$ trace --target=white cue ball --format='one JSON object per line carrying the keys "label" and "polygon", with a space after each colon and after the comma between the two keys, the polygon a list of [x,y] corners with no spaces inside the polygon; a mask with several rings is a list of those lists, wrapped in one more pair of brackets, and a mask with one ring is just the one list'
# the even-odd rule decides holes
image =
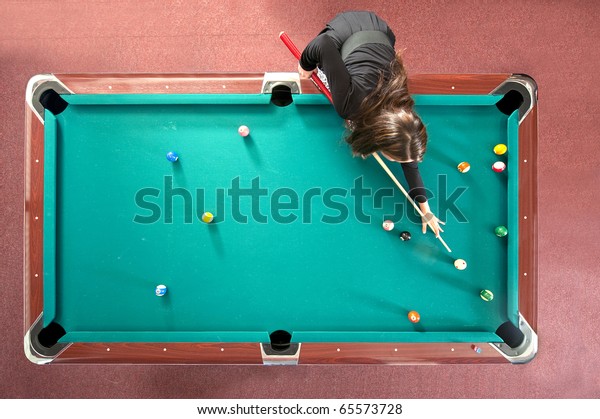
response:
{"label": "white cue ball", "polygon": [[463,270],[466,269],[467,265],[466,261],[462,259],[456,259],[454,263],[455,268],[459,270]]}

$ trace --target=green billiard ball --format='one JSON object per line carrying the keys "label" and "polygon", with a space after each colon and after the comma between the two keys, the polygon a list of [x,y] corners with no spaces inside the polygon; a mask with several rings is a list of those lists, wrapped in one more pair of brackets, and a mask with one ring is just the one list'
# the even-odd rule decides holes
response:
{"label": "green billiard ball", "polygon": [[489,290],[481,290],[480,292],[480,296],[484,301],[488,302],[492,301],[494,297],[493,293]]}
{"label": "green billiard ball", "polygon": [[503,237],[507,235],[508,233],[508,231],[506,227],[504,226],[497,226],[494,231],[497,236],[499,237]]}

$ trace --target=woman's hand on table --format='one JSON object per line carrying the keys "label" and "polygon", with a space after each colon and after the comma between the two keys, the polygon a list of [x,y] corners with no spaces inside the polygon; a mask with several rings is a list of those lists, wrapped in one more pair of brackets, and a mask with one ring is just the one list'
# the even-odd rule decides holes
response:
{"label": "woman's hand on table", "polygon": [[422,230],[423,234],[426,234],[429,224],[431,224],[432,230],[438,238],[441,232],[445,232],[440,225],[445,225],[445,223],[439,220],[431,211],[428,202],[419,203],[420,209],[423,214],[422,219]]}

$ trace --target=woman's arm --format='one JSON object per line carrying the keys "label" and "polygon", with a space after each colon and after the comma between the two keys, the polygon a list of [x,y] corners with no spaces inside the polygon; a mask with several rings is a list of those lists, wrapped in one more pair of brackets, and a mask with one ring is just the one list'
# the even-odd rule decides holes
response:
{"label": "woman's arm", "polygon": [[336,111],[342,118],[348,118],[349,109],[348,108],[349,102],[348,98],[353,94],[354,87],[352,83],[350,75],[333,40],[327,34],[321,34],[308,44],[302,54],[299,63],[299,67],[306,72],[300,74],[304,77],[309,76],[319,66],[325,74],[327,78],[333,99],[333,103]]}
{"label": "woman's arm", "polygon": [[418,203],[426,203],[427,201],[426,190],[419,171],[418,163],[414,162],[408,163],[400,163],[402,168],[407,182],[409,187],[409,194],[414,201]]}
{"label": "woman's arm", "polygon": [[401,163],[409,188],[409,194],[414,201],[417,202],[421,211],[425,215],[422,218],[422,225],[423,233],[426,233],[428,226],[428,222],[430,218],[432,219],[433,231],[437,237],[444,230],[439,226],[444,224],[432,213],[426,195],[426,191],[418,167],[418,163],[414,162],[410,163]]}

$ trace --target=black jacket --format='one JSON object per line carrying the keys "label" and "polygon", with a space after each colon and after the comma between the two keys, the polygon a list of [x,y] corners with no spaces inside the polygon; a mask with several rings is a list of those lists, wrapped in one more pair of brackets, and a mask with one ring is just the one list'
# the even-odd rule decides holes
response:
{"label": "black jacket", "polygon": [[[365,97],[369,94],[376,85],[382,72],[387,76],[389,72],[390,64],[395,57],[395,35],[385,22],[374,13],[365,11],[341,13],[331,20],[315,39],[310,42],[301,55],[300,64],[303,69],[309,71],[318,67],[325,73],[331,92],[334,106],[336,111],[342,118],[351,120]],[[353,34],[360,31],[380,31],[386,34],[390,41],[390,45],[377,44],[365,44],[355,49],[343,61],[340,51],[345,41]],[[411,197],[419,202],[426,202],[424,186],[418,168],[418,163],[401,163],[404,174],[409,185]]]}

